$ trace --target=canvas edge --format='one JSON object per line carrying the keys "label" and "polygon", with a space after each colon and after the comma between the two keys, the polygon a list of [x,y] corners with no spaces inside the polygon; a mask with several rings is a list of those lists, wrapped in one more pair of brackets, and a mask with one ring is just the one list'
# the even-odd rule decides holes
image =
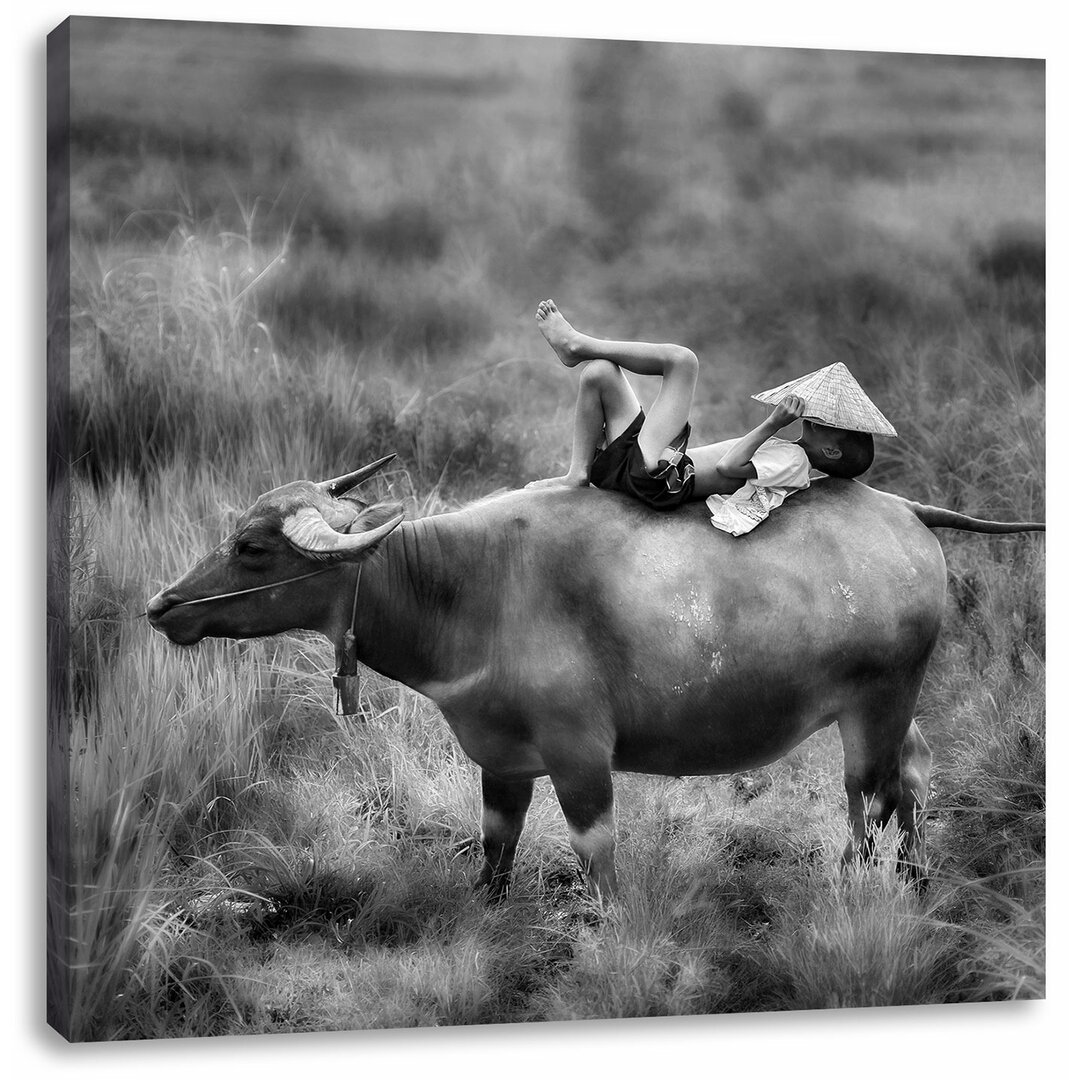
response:
{"label": "canvas edge", "polygon": [[70,696],[67,666],[69,643],[69,418],[70,184],[70,55],[72,19],[67,18],[47,35],[46,50],[46,246],[46,380],[47,392],[46,443],[46,637],[46,875],[46,1023],[66,1039],[71,1040],[70,956],[71,816],[68,758]]}

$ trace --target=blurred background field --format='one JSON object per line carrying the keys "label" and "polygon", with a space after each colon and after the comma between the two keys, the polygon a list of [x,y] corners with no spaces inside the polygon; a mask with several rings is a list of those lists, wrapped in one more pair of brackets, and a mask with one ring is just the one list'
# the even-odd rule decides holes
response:
{"label": "blurred background field", "polygon": [[693,425],[702,441],[740,432],[761,417],[750,393],[842,359],[900,431],[882,441],[868,483],[982,517],[1044,519],[1044,66],[1028,60],[74,19],[71,52],[71,308],[50,310],[57,327],[70,314],[70,392],[52,395],[50,421],[68,436],[70,530],[70,728],[59,733],[70,809],[71,889],[54,897],[77,953],[53,972],[70,989],[72,1036],[93,1039],[979,1000],[1043,995],[1044,598],[1042,538],[940,534],[950,569],[950,614],[918,711],[937,760],[929,831],[935,877],[921,896],[880,870],[838,877],[844,818],[838,739],[826,732],[769,769],[731,779],[618,778],[623,906],[597,923],[583,897],[553,795],[543,787],[531,811],[510,903],[482,910],[469,894],[479,816],[478,776],[427,701],[371,675],[359,723],[332,715],[329,645],[304,636],[176,650],[134,619],[149,597],[216,542],[261,491],[298,477],[321,479],[396,450],[381,490],[424,515],[564,467],[576,379],[556,363],[534,329],[536,301],[551,295],[577,325],[603,336],[682,341],[703,362]]}

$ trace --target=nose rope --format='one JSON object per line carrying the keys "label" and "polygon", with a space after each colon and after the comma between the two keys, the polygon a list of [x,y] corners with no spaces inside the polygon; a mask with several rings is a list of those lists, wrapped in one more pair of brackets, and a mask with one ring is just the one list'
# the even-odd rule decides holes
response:
{"label": "nose rope", "polygon": [[337,568],[338,563],[307,573],[272,583],[189,600],[180,601],[172,605],[172,608],[225,599],[278,587],[328,572]]}

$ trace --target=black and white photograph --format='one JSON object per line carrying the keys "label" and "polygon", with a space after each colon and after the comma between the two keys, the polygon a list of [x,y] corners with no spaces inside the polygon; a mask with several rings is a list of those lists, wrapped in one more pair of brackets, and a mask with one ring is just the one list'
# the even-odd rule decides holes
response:
{"label": "black and white photograph", "polygon": [[47,502],[47,696],[45,1021],[70,1043],[559,1024],[942,1006],[944,1017],[1046,999],[1046,308],[1047,66],[1044,56],[661,40],[622,33],[592,36],[380,28],[307,24],[299,6],[293,24],[73,15],[50,31],[47,49],[47,396],[43,443]]}

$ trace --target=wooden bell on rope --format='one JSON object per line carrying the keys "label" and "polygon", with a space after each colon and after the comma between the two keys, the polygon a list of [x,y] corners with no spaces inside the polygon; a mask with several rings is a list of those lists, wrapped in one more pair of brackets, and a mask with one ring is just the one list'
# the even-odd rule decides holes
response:
{"label": "wooden bell on rope", "polygon": [[333,678],[336,695],[336,710],[339,715],[350,716],[359,713],[359,679],[357,671],[357,653],[355,633],[351,629],[345,632],[342,645],[341,663],[337,673]]}

